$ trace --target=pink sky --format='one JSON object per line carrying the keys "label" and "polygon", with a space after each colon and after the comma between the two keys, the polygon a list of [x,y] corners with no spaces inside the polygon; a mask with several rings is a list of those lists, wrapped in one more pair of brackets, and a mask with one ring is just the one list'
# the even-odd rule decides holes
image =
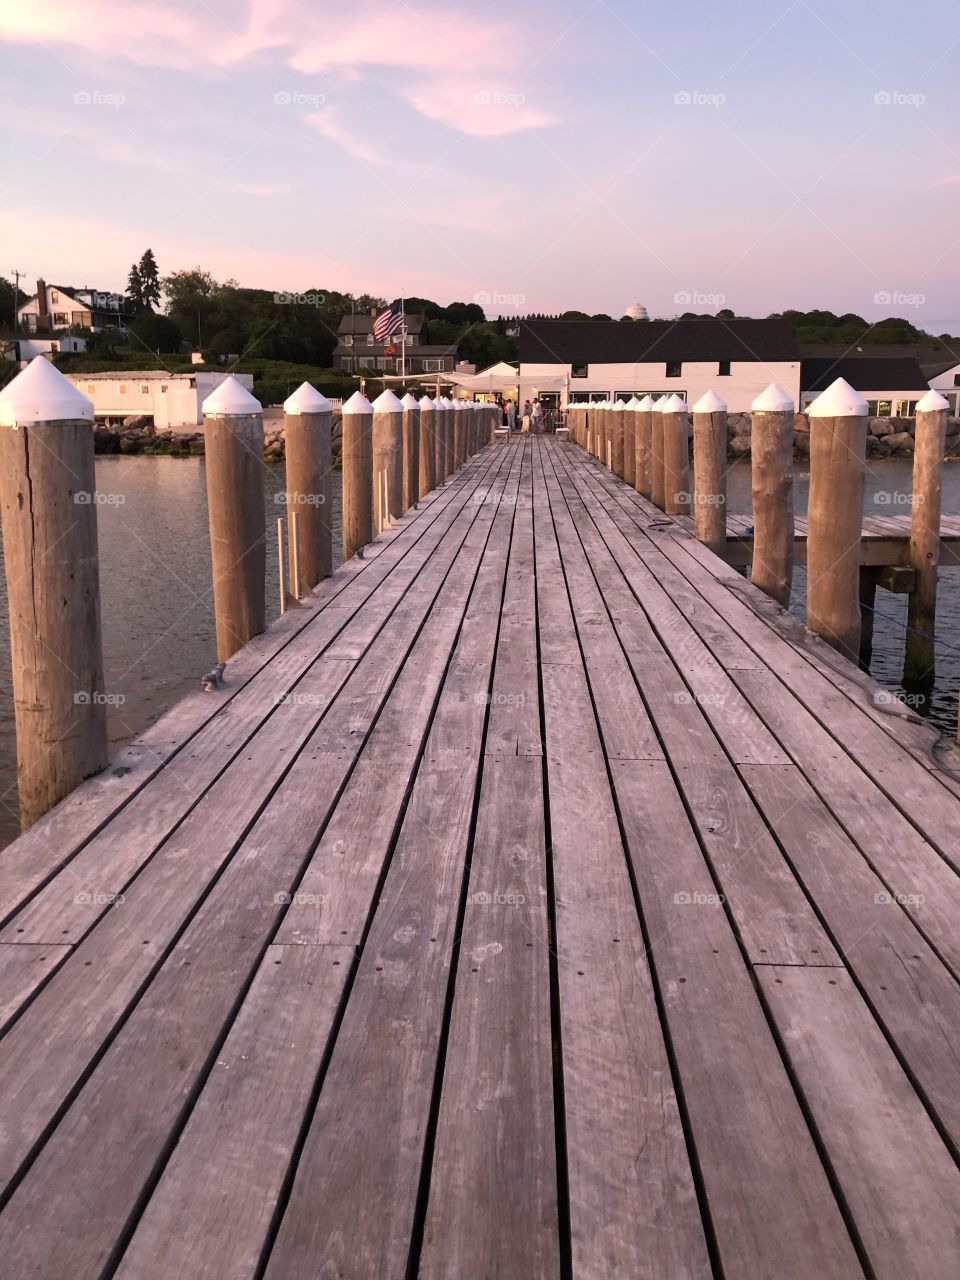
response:
{"label": "pink sky", "polygon": [[218,276],[276,290],[318,287],[463,299],[490,297],[489,312],[576,307],[617,314],[636,301],[658,316],[728,306],[745,315],[792,306],[853,310],[870,319],[897,312],[934,331],[960,331],[955,285],[960,239],[960,146],[955,136],[960,13],[942,0],[817,3],[797,0],[781,11],[754,0],[657,8],[589,0],[487,6],[363,2],[347,7],[296,0],[126,4],[108,0],[29,5],[0,0],[0,103],[7,123],[0,231],[12,267],[62,283],[123,287],[129,264],[151,245],[164,272],[200,264]]}

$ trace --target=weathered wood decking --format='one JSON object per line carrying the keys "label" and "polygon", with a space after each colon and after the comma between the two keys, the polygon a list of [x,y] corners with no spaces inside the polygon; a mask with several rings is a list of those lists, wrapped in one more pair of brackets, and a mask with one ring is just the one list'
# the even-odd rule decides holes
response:
{"label": "weathered wood decking", "polygon": [[[902,513],[888,516],[866,515],[863,521],[860,551],[861,563],[868,566],[909,566],[910,517]],[[752,553],[753,525],[750,516],[729,515],[727,519],[727,562],[739,566],[750,566]],[[941,519],[940,564],[949,567],[960,567],[960,516],[944,515]],[[807,519],[799,516],[795,522],[794,559],[796,563],[806,564]],[[680,524],[691,533],[695,527],[692,517],[678,517]]]}
{"label": "weathered wood decking", "polygon": [[0,1259],[8,1280],[367,1277],[651,1278],[954,1280],[960,1272],[960,783],[936,766],[927,729],[876,707],[856,670],[787,630],[738,575],[571,444],[539,437],[491,446],[228,665],[224,691],[195,695],[1,856],[0,1002],[8,1024],[0,1045]]}

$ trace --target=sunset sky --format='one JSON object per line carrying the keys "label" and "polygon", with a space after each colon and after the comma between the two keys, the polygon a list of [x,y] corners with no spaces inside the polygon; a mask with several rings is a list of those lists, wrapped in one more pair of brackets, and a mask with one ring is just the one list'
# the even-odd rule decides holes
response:
{"label": "sunset sky", "polygon": [[689,1],[682,5],[573,0],[447,5],[385,0],[333,5],[302,0],[232,0],[36,3],[0,0],[0,100],[4,122],[0,176],[0,269],[63,284],[124,288],[129,265],[149,244],[163,273],[196,265],[248,285],[294,291],[321,288],[483,301],[488,313],[581,308],[618,314],[637,301],[659,316],[729,306],[742,315],[820,306],[874,318],[901,313],[930,331],[960,333],[960,90],[960,8],[943,0]]}

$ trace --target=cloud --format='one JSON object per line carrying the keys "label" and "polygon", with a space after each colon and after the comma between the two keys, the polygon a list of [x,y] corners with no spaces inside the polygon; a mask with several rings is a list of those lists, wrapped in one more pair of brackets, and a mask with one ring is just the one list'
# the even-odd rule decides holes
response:
{"label": "cloud", "polygon": [[936,188],[960,183],[960,174],[947,175],[931,183],[932,187]]}
{"label": "cloud", "polygon": [[345,123],[343,112],[331,105],[322,111],[311,113],[306,117],[308,121],[324,138],[373,169],[388,168],[392,169],[404,167],[383,148],[375,144]]}

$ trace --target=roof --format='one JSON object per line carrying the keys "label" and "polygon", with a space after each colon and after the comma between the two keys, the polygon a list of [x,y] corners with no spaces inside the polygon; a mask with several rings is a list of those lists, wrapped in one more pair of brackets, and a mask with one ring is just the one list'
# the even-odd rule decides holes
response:
{"label": "roof", "polygon": [[927,379],[960,364],[960,346],[953,343],[946,343],[932,335],[926,344],[873,344],[865,342],[861,344],[804,344],[801,348],[802,357],[867,359],[915,357]]}
{"label": "roof", "polygon": [[[366,314],[351,314],[343,315],[338,327],[338,334],[352,334],[358,336],[365,335],[371,332],[376,317]],[[407,334],[417,335],[425,324],[425,316],[421,313],[405,313]]]}
{"label": "roof", "polygon": [[838,378],[842,378],[859,392],[928,391],[928,383],[921,370],[916,357],[875,358],[857,356],[844,359],[816,358],[804,358],[801,362],[801,392],[823,391]]}
{"label": "roof", "polygon": [[800,353],[791,324],[785,319],[711,319],[667,321],[521,321],[519,335],[520,363],[572,364],[577,363],[648,363],[672,360],[724,360],[758,362],[771,361],[799,361]]}

